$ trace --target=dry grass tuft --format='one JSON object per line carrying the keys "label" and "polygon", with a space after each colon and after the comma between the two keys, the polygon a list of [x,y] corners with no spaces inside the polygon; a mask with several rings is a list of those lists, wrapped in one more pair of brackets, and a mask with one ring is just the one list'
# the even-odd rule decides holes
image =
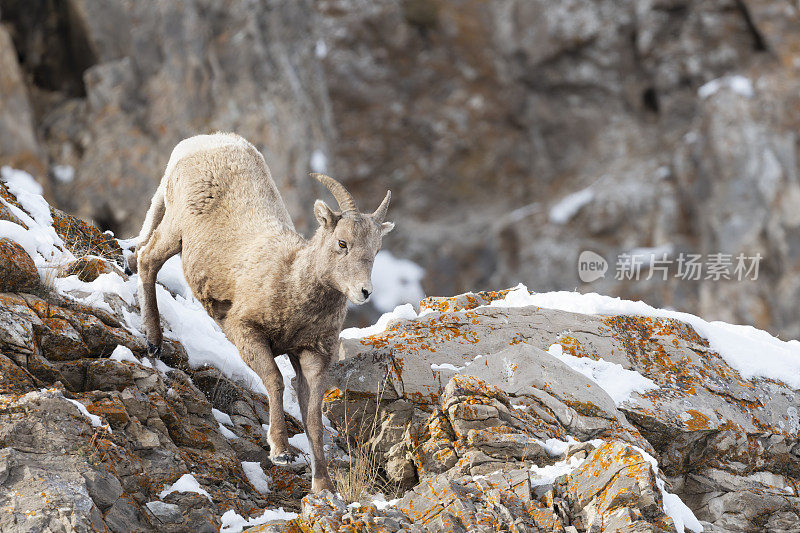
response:
{"label": "dry grass tuft", "polygon": [[88,450],[87,454],[89,463],[95,465],[103,462],[108,456],[101,441],[110,438],[109,428],[106,424],[105,426],[97,427],[94,431],[88,445]]}
{"label": "dry grass tuft", "polygon": [[334,473],[333,480],[336,490],[347,503],[358,502],[367,495],[378,491],[379,479],[379,471],[376,454],[368,447],[361,447],[356,458],[349,449],[348,454],[353,458],[349,468],[337,469]]}
{"label": "dry grass tuft", "polygon": [[67,261],[57,263],[51,263],[39,268],[40,275],[42,280],[42,289],[45,294],[52,294],[57,292],[55,286],[57,277],[62,277],[71,262]]}
{"label": "dry grass tuft", "polygon": [[363,412],[355,415],[348,413],[345,406],[344,428],[355,427],[355,418],[360,418],[359,428],[356,433],[355,442],[350,438],[346,438],[347,446],[346,452],[350,459],[350,464],[345,468],[334,468],[332,479],[336,490],[347,503],[359,502],[366,496],[380,492],[396,493],[397,488],[392,486],[381,474],[380,459],[373,447],[372,442],[377,433],[380,418],[381,402],[384,388],[380,387],[381,392],[375,400],[375,410],[370,427],[366,429],[365,424],[369,419]]}

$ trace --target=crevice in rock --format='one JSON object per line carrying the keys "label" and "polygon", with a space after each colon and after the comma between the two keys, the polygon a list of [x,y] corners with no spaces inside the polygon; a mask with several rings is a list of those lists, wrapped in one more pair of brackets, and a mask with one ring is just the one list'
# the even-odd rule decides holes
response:
{"label": "crevice in rock", "polygon": [[88,68],[97,63],[97,59],[89,43],[86,31],[73,14],[68,0],[0,0],[0,21],[8,25],[21,66],[28,75],[28,83],[41,90],[61,93],[67,97],[84,97],[86,93],[82,75]]}
{"label": "crevice in rock", "polygon": [[435,29],[439,23],[439,6],[437,2],[432,2],[424,0],[403,0],[401,4],[402,13],[405,20],[409,25],[417,30],[422,38],[427,40],[431,31]]}
{"label": "crevice in rock", "polygon": [[103,204],[103,206],[97,209],[93,217],[96,224],[101,231],[110,231],[114,234],[117,235],[120,229],[120,225],[117,220],[111,208],[108,204]]}
{"label": "crevice in rock", "polygon": [[654,87],[649,87],[643,91],[642,96],[642,103],[645,109],[653,113],[658,114],[660,109],[658,97],[657,93]]}
{"label": "crevice in rock", "polygon": [[768,47],[764,38],[754,22],[747,6],[743,0],[736,0],[736,4],[737,8],[741,13],[749,32],[753,39],[753,47],[755,51],[761,52],[768,51]]}

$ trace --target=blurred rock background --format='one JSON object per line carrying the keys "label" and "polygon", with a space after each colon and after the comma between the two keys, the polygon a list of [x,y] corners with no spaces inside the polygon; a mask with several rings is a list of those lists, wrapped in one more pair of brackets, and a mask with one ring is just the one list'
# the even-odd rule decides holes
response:
{"label": "blurred rock background", "polygon": [[[261,1],[185,0],[180,2],[75,0],[0,0],[0,162],[33,172],[55,204],[125,238],[136,233],[173,146],[184,137],[220,129],[238,131],[263,151],[300,230],[312,229],[311,201],[327,194],[307,177],[308,170],[325,171],[345,182],[365,208],[374,209],[388,187],[394,192],[391,213],[399,226],[384,244],[397,256],[413,260],[425,268],[424,289],[438,296],[525,282],[530,289],[596,291],[693,312],[706,318],[753,324],[785,337],[800,337],[796,303],[800,297],[800,189],[798,174],[800,110],[800,6],[795,0],[489,0],[311,0]],[[762,255],[758,281],[662,279],[615,281],[616,256],[642,247],[665,251],[673,261],[681,252]],[[586,285],[577,276],[577,257],[582,250],[594,250],[611,263],[606,277]]]}

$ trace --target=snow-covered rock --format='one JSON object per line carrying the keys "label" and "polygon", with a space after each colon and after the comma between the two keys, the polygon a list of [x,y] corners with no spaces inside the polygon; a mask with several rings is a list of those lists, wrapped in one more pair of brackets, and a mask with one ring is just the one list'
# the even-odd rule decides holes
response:
{"label": "snow-covered rock", "polygon": [[[559,459],[547,457],[547,441],[587,441],[624,442],[639,451],[637,464],[658,458],[648,483],[654,504],[671,518],[669,527],[698,530],[699,521],[719,527],[746,530],[755,526],[771,506],[777,509],[771,519],[776,530],[790,531],[791,516],[800,511],[800,499],[786,494],[784,487],[797,482],[800,465],[800,425],[798,421],[800,346],[796,341],[785,342],[752,328],[705,321],[692,315],[655,309],[641,303],[577,293],[530,293],[523,286],[505,291],[424,300],[419,315],[395,316],[376,331],[350,332],[341,339],[340,360],[332,370],[334,390],[326,396],[327,413],[336,427],[345,427],[345,411],[378,415],[376,434],[383,440],[376,450],[389,461],[405,461],[409,468],[423,480],[446,473],[449,484],[459,476],[483,476],[513,459],[518,464],[532,461],[542,467]],[[642,501],[623,511],[599,502],[593,507],[570,506],[573,519],[587,527],[599,516],[621,527],[640,516]],[[415,408],[398,419],[394,405],[409,403]]]}

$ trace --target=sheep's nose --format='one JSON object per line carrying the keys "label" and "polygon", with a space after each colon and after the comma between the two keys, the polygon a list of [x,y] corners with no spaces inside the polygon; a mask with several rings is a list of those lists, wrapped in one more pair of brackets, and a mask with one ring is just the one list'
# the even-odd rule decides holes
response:
{"label": "sheep's nose", "polygon": [[369,298],[371,294],[371,292],[365,288],[362,288],[361,292],[365,300]]}

